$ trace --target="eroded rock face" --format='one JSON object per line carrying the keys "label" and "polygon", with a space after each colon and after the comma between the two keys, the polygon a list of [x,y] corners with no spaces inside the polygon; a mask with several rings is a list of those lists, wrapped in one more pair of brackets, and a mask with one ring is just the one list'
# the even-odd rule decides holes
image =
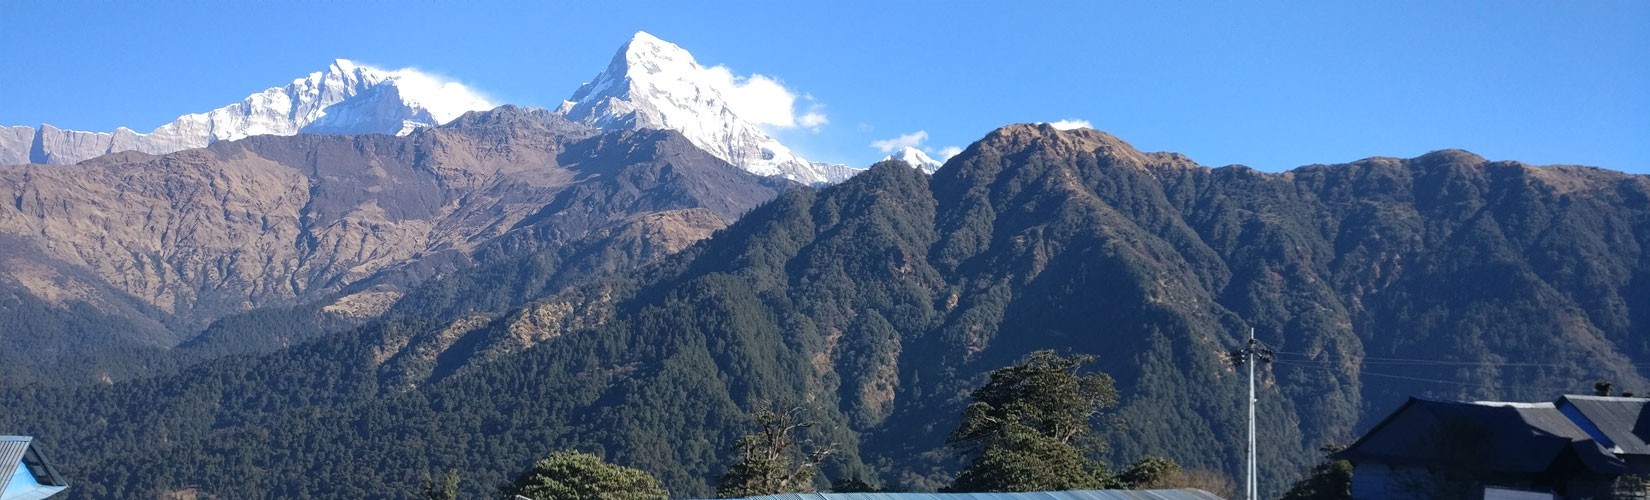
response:
{"label": "eroded rock face", "polygon": [[[667,254],[703,237],[744,211],[776,195],[785,184],[748,174],[692,146],[677,133],[659,131],[600,133],[544,111],[508,107],[462,117],[452,124],[407,136],[261,136],[160,156],[120,153],[74,165],[0,167],[0,234],[19,240],[26,249],[0,261],[0,279],[23,282],[30,290],[51,286],[31,277],[46,259],[82,268],[113,287],[157,308],[179,324],[197,325],[228,313],[264,305],[309,300],[369,282],[390,290],[438,274],[442,268],[590,238],[610,238],[634,251]],[[59,301],[73,293],[36,294]]]}

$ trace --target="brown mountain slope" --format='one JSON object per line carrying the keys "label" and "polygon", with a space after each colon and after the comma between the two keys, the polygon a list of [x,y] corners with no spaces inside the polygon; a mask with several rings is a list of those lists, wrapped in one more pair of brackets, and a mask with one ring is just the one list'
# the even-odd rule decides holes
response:
{"label": "brown mountain slope", "polygon": [[[702,152],[671,131],[632,131],[602,134],[544,111],[507,107],[463,117],[448,125],[407,136],[262,136],[161,156],[121,153],[74,165],[0,166],[0,233],[16,249],[0,261],[0,277],[54,305],[85,304],[109,314],[130,314],[108,305],[132,298],[154,310],[147,320],[168,323],[169,337],[124,340],[165,347],[218,318],[252,308],[327,299],[343,292],[368,294],[341,301],[328,311],[364,318],[382,310],[406,286],[474,262],[595,238],[629,237],[614,257],[591,267],[623,267],[654,259],[704,236],[787,187],[783,182],[755,177]],[[86,271],[65,278],[64,265]]]}

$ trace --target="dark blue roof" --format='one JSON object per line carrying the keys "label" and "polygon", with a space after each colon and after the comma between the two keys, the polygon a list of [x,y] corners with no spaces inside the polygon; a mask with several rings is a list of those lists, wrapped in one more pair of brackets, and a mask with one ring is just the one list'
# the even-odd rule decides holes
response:
{"label": "dark blue roof", "polygon": [[1650,443],[1646,443],[1650,435],[1650,412],[1645,411],[1650,399],[1640,398],[1610,397],[1566,395],[1557,402],[1560,407],[1571,406],[1577,410],[1601,433],[1606,447],[1613,447],[1616,453],[1644,455],[1650,453]]}
{"label": "dark blue roof", "polygon": [[1412,398],[1335,458],[1358,462],[1374,462],[1403,465],[1434,466],[1472,470],[1518,473],[1540,473],[1556,467],[1578,467],[1597,474],[1618,474],[1626,472],[1625,463],[1600,445],[1585,431],[1550,403],[1475,403],[1434,401]]}
{"label": "dark blue roof", "polygon": [[1009,493],[798,493],[751,497],[747,500],[1223,500],[1222,498],[1206,491],[1194,489],[1162,489],[1158,490],[1083,490]]}

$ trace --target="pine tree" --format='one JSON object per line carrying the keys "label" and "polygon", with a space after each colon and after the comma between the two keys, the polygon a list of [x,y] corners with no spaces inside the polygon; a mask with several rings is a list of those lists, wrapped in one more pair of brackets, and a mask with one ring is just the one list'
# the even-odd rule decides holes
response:
{"label": "pine tree", "polygon": [[1062,356],[1047,350],[1031,353],[1020,364],[992,371],[988,383],[971,394],[972,403],[965,409],[960,426],[950,435],[949,442],[970,461],[947,491],[962,492],[991,491],[1031,491],[1099,488],[1109,482],[1105,466],[1085,456],[1104,447],[1094,431],[1094,421],[1103,411],[1116,406],[1118,397],[1111,378],[1104,374],[1080,374],[1081,367],[1094,359],[1087,355]]}
{"label": "pine tree", "polygon": [[533,468],[517,478],[515,482],[503,491],[507,499],[517,495],[534,500],[664,500],[669,496],[654,477],[641,470],[607,463],[595,455],[573,451],[559,451],[534,464]]}

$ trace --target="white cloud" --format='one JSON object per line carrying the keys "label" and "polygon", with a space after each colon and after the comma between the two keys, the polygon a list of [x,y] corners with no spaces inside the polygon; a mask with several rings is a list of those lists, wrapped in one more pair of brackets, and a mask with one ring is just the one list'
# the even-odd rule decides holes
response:
{"label": "white cloud", "polygon": [[873,141],[870,146],[886,153],[905,147],[920,147],[921,143],[928,138],[927,132],[922,130],[913,133],[901,135],[895,138]]}
{"label": "white cloud", "polygon": [[1076,119],[1065,119],[1053,122],[1046,122],[1058,130],[1069,130],[1079,128],[1093,128],[1090,122],[1086,120]]}
{"label": "white cloud", "polygon": [[747,77],[737,75],[724,65],[703,68],[705,81],[719,90],[726,99],[728,108],[742,119],[755,125],[786,129],[801,127],[815,129],[827,123],[828,119],[823,110],[824,106],[816,102],[812,95],[804,95],[799,98],[808,102],[807,112],[798,117],[797,110],[798,95],[783,85],[779,80],[760,74],[753,74]]}
{"label": "white cloud", "polygon": [[814,132],[819,132],[821,126],[830,122],[824,112],[824,105],[813,101],[812,95],[806,95],[803,97],[811,102],[804,114],[797,119],[798,124],[802,127],[810,129]]}
{"label": "white cloud", "polygon": [[[439,122],[449,121],[469,111],[489,110],[495,107],[494,100],[473,88],[445,76],[411,67],[385,72],[395,80],[402,98],[416,103],[425,108]],[[384,70],[362,65],[367,68],[382,72]]]}
{"label": "white cloud", "polygon": [[955,156],[963,151],[963,148],[956,146],[948,146],[940,149],[937,154],[938,155],[937,160],[944,162]]}
{"label": "white cloud", "polygon": [[719,89],[727,101],[727,106],[736,114],[745,120],[758,125],[766,125],[788,128],[795,127],[794,108],[796,96],[776,80],[759,74],[754,74],[748,77],[737,76],[728,68],[721,65],[705,68],[705,78],[710,85]]}
{"label": "white cloud", "polygon": [[820,126],[829,123],[828,119],[823,113],[815,112],[809,112],[798,118],[798,123],[803,127],[813,129],[817,131]]}

